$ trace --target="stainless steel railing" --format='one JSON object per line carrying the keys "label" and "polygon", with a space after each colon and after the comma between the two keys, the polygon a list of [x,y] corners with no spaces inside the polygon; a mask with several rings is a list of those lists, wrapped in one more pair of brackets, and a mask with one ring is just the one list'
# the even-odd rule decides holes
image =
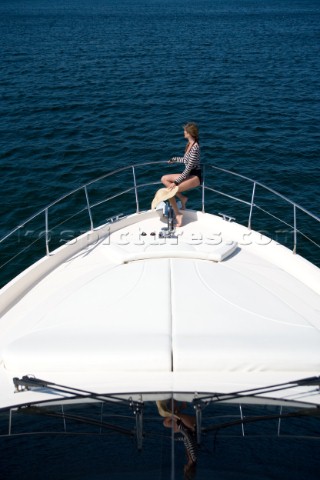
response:
{"label": "stainless steel railing", "polygon": [[[248,207],[249,212],[246,225],[250,230],[252,227],[252,221],[256,210],[262,211],[266,214],[292,229],[293,237],[293,253],[297,252],[298,233],[320,250],[320,247],[317,242],[305,234],[298,228],[297,211],[302,212],[315,222],[319,228],[320,222],[320,218],[271,188],[261,183],[235,172],[212,165],[206,164],[203,167],[203,181],[201,187],[201,203],[202,211],[206,212],[206,195],[213,194],[237,202]],[[139,192],[143,189],[149,187],[159,185],[159,181],[149,181],[139,184],[137,180],[137,169],[153,166],[162,165],[167,162],[159,161],[157,162],[148,162],[122,167],[97,178],[75,189],[59,198],[27,219],[11,231],[0,240],[0,248],[16,233],[35,219],[44,216],[43,224],[44,228],[45,248],[46,255],[50,255],[50,211],[54,206],[80,192],[84,192],[85,207],[76,212],[72,212],[69,218],[75,217],[75,214],[87,211],[88,219],[88,223],[91,231],[102,225],[94,225],[93,212],[95,208],[129,192],[134,192],[135,200],[135,212],[140,213]],[[250,200],[245,200],[207,184],[207,177],[213,172],[222,174],[234,179],[239,179],[243,180],[249,184]],[[292,225],[284,220],[277,217],[274,212],[266,210],[256,202],[256,193],[257,187],[276,196],[292,208]],[[108,182],[112,177],[116,178],[122,172],[130,173],[132,184],[123,189],[119,186],[116,192],[108,197],[98,201],[91,201],[89,193],[89,188],[94,186],[101,182]],[[19,252],[15,250],[12,259],[17,258]],[[10,259],[0,266],[2,268],[10,263]],[[118,183],[114,181],[113,185]]]}
{"label": "stainless steel railing", "polygon": [[[251,183],[252,187],[251,201],[247,202],[238,198],[228,195],[228,197],[243,203],[247,204],[250,208],[247,226],[251,230],[253,211],[254,207],[261,210],[261,208],[255,202],[256,187],[259,186],[265,190],[272,193],[279,198],[283,200],[288,204],[292,206],[293,212],[293,239],[294,237],[293,246],[293,253],[296,253],[297,249],[297,235],[298,231],[297,226],[297,209],[310,217],[316,221],[320,224],[320,218],[311,212],[279,193],[273,189],[265,185],[260,182],[250,179],[250,178],[234,172],[215,166],[209,166],[209,168],[222,172],[226,173],[235,177],[241,178]],[[284,222],[272,214],[270,215],[289,226],[292,226]],[[218,194],[225,195],[224,193],[214,190]],[[211,188],[207,186],[203,188],[213,191]],[[320,246],[316,242],[312,242],[316,245],[320,248]],[[308,240],[313,241],[309,237]],[[303,233],[300,230],[299,233]]]}

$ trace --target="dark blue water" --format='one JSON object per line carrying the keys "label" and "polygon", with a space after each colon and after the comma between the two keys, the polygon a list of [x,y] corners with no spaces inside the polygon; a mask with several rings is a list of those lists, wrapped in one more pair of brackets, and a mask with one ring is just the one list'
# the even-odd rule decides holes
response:
{"label": "dark blue water", "polygon": [[181,126],[188,121],[196,121],[200,128],[203,161],[236,171],[267,184],[319,216],[320,144],[319,134],[320,114],[320,64],[319,60],[320,6],[318,0],[161,0],[54,0],[2,0],[0,5],[1,63],[0,91],[1,95],[0,137],[1,187],[1,236],[32,214],[66,192],[114,168],[136,162],[165,160],[183,152],[184,144]]}
{"label": "dark blue water", "polygon": [[[0,413],[0,446],[1,450],[0,469],[1,478],[11,480],[21,477],[30,480],[80,479],[85,480],[111,479],[116,480],[186,480],[190,479],[201,480],[217,479],[222,480],[300,480],[306,478],[315,480],[319,478],[320,459],[318,454],[320,438],[320,415],[282,418],[280,426],[276,417],[280,412],[279,407],[273,406],[262,407],[243,405],[242,412],[246,423],[241,428],[239,405],[213,403],[203,408],[201,444],[196,450],[198,460],[194,475],[184,475],[184,467],[187,463],[183,442],[179,441],[179,434],[174,435],[176,439],[172,444],[171,430],[163,426],[163,418],[158,415],[155,401],[144,403],[142,450],[137,449],[134,413],[127,404],[87,404],[85,408],[79,405],[49,406],[32,410],[27,409],[13,412],[11,424],[11,435],[8,436],[8,414]],[[296,409],[284,406],[282,415],[289,415]],[[194,407],[190,405],[184,412],[194,416]],[[175,458],[172,477],[172,448]]]}
{"label": "dark blue water", "polygon": [[320,64],[319,60],[320,6],[318,0],[161,0],[54,0],[2,0],[0,6],[1,49],[1,112],[0,121],[1,143],[1,227],[2,232],[68,190],[117,166],[139,161],[164,160],[183,151],[184,145],[181,125],[191,120],[199,123],[204,161],[233,169],[265,182],[317,214],[319,210],[319,184]]}
{"label": "dark blue water", "polygon": [[[0,237],[32,214],[68,191],[115,168],[137,162],[160,161],[182,154],[184,147],[182,125],[191,120],[199,124],[203,162],[231,169],[267,184],[319,216],[320,146],[320,2],[316,0],[89,0],[0,0],[1,64],[0,86],[1,104],[0,127],[1,201]],[[232,454],[223,450],[218,460],[226,469],[224,478],[233,478],[226,467]],[[99,442],[99,474],[103,479],[106,471],[100,461],[103,449]],[[262,478],[258,467],[243,478]],[[24,264],[18,262],[8,275],[15,275]],[[35,470],[40,458],[35,454],[30,472]],[[63,478],[73,478],[69,465]],[[316,473],[310,468],[307,478],[318,478]],[[86,455],[85,440],[79,451]],[[214,214],[217,210],[214,200],[210,206]],[[236,188],[231,181],[228,186],[231,192]],[[94,462],[94,454],[90,450],[90,460]],[[319,263],[314,253],[310,259]],[[312,233],[312,227],[306,224],[307,231]],[[274,478],[270,470],[266,478]]]}

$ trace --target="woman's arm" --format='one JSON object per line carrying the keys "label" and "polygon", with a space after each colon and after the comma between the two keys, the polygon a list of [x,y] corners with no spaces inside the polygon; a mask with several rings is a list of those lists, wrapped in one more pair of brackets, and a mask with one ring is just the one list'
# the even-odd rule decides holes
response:
{"label": "woman's arm", "polygon": [[185,157],[172,157],[170,161],[168,162],[173,163],[185,163]]}

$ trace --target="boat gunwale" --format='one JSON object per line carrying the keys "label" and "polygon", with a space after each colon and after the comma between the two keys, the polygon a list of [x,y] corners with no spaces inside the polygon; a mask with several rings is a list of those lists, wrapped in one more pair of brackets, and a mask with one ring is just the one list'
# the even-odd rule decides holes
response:
{"label": "boat gunwale", "polygon": [[[316,221],[320,223],[320,218],[313,213],[303,207],[275,190],[262,183],[244,175],[210,164],[202,163],[203,175],[203,181],[201,185],[202,193],[202,212],[205,213],[205,191],[210,191],[250,207],[250,211],[247,226],[251,231],[251,219],[254,208],[261,210],[293,229],[293,253],[296,253],[297,247],[297,232],[315,246],[320,249],[320,245],[310,238],[297,228],[296,215],[296,208]],[[69,221],[75,216],[84,212],[87,210],[91,227],[88,231],[93,232],[101,227],[119,219],[122,214],[119,214],[114,217],[107,219],[106,223],[94,227],[91,213],[92,209],[126,193],[134,191],[136,199],[136,213],[140,213],[139,206],[139,199],[138,190],[153,185],[157,185],[161,182],[149,182],[138,185],[136,181],[135,168],[144,167],[151,165],[158,165],[168,163],[164,161],[153,161],[151,162],[143,162],[124,166],[106,173],[78,187],[63,195],[22,222],[12,230],[0,239],[0,244],[6,241],[22,228],[30,222],[45,213],[45,236],[46,256],[50,255],[49,242],[50,242],[48,220],[49,209],[64,200],[81,191],[84,191],[87,205],[68,216],[68,218],[60,223],[56,224],[55,228]],[[205,183],[207,168],[240,178],[252,184],[251,201],[247,201],[224,192],[213,188]],[[132,170],[133,178],[133,185],[122,190],[119,188],[115,194],[100,201],[93,202],[90,204],[87,191],[88,187],[117,174],[128,170]],[[280,198],[293,207],[294,224],[293,226],[281,219],[273,215],[270,211],[262,209],[255,202],[255,186],[259,186]],[[19,255],[32,246],[38,239],[16,253],[0,266],[0,268],[5,267]],[[71,240],[69,239],[63,244],[66,244]],[[231,217],[226,216],[230,222]]]}

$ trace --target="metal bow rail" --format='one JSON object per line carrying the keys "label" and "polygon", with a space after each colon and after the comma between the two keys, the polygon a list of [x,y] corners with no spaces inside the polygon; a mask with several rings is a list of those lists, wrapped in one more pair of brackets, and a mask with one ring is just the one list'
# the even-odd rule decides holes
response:
{"label": "metal bow rail", "polygon": [[[269,187],[259,182],[237,173],[214,165],[202,164],[203,178],[201,186],[201,209],[204,213],[209,204],[207,197],[211,194],[242,204],[248,208],[248,217],[246,223],[247,228],[252,229],[253,219],[256,211],[263,212],[291,229],[293,237],[292,251],[296,254],[298,246],[298,234],[302,235],[308,242],[320,250],[320,245],[309,236],[303,233],[298,224],[297,215],[298,211],[306,215],[316,223],[316,229],[320,224],[320,218],[296,203]],[[54,249],[50,249],[50,213],[52,209],[63,201],[71,200],[75,195],[84,194],[84,207],[70,213],[70,220],[78,214],[87,212],[88,223],[86,229],[92,231],[102,226],[94,224],[93,215],[94,209],[128,193],[134,193],[135,203],[134,209],[136,213],[140,213],[140,201],[141,193],[151,187],[161,186],[159,181],[149,181],[150,175],[146,182],[138,183],[137,169],[149,170],[151,166],[162,166],[168,162],[159,161],[157,162],[147,162],[123,167],[107,173],[75,189],[59,198],[24,221],[3,237],[0,241],[1,248],[24,228],[34,220],[43,218],[43,230],[41,236],[41,240],[45,247],[45,254],[49,256]],[[257,187],[274,195],[277,199],[285,202],[292,210],[292,217],[289,221],[281,219],[275,214],[276,207],[270,212],[257,203]],[[235,184],[235,180],[244,181],[248,184],[247,195],[252,197],[249,201],[232,194],[228,193],[219,188],[213,187],[209,178],[213,172],[215,181],[219,186],[219,173],[223,176],[227,175],[230,184]],[[114,193],[100,200],[95,199],[93,193],[90,199],[89,189],[97,187],[102,182],[112,185]],[[29,247],[13,248],[13,254],[0,265],[0,270],[8,265],[37,241],[31,238]],[[128,174],[131,179],[131,185],[126,178],[126,188],[123,188],[123,183],[119,182],[118,176],[123,173]],[[118,220],[122,214],[117,214],[107,220],[104,224],[111,223]],[[231,221],[235,218],[225,214],[221,214],[227,221]],[[161,178],[158,171],[155,178]],[[69,220],[64,218],[64,224]]]}

